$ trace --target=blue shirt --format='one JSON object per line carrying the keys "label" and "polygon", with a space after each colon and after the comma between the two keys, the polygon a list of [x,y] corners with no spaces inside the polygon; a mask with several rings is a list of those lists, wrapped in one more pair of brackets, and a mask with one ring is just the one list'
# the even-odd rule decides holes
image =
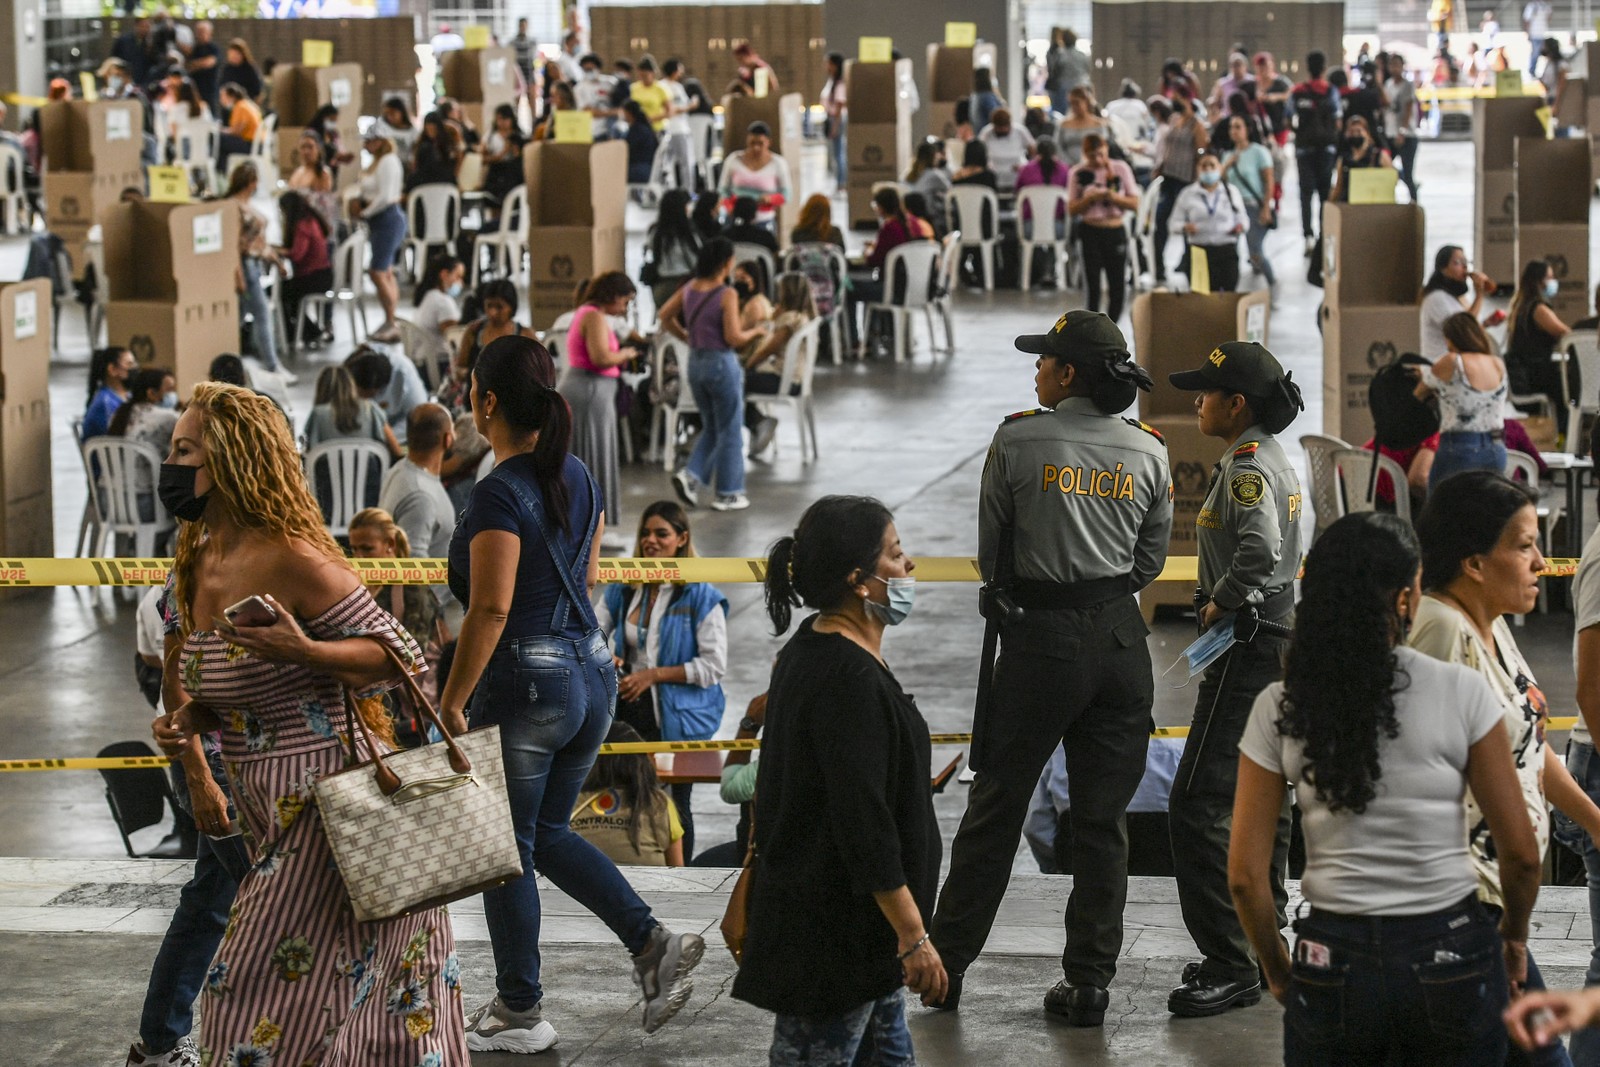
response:
{"label": "blue shirt", "polygon": [[[485,530],[507,531],[520,537],[521,549],[512,601],[501,640],[538,636],[582,637],[590,629],[580,605],[569,605],[565,626],[557,632],[551,625],[563,586],[539,528],[512,488],[496,477],[485,477],[473,487],[469,501],[457,524],[450,543],[448,577],[450,590],[465,607],[469,606],[471,540]],[[569,496],[568,529],[564,534],[547,510],[544,522],[548,531],[570,563],[582,594],[588,559],[578,559],[584,541],[595,527],[598,515],[591,476],[581,462],[569,453],[561,473]],[[495,469],[500,473],[518,479],[542,508],[548,506],[536,476],[531,453],[509,457]]]}
{"label": "blue shirt", "polygon": [[394,431],[398,441],[404,443],[406,439],[406,424],[410,411],[418,405],[428,401],[428,391],[420,376],[415,364],[403,354],[387,352],[394,371],[387,386],[371,398],[382,410],[387,421]]}
{"label": "blue shirt", "polygon": [[108,432],[109,423],[125,400],[109,387],[102,386],[88,405],[82,424],[82,440],[86,441],[91,438],[104,435]]}

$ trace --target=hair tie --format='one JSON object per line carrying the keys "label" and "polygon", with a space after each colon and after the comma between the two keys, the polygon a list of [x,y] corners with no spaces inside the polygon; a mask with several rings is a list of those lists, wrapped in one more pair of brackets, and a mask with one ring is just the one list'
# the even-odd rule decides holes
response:
{"label": "hair tie", "polygon": [[1107,364],[1106,369],[1112,379],[1119,382],[1135,384],[1142,391],[1151,391],[1153,387],[1153,380],[1147,369],[1128,359],[1124,353],[1124,358]]}

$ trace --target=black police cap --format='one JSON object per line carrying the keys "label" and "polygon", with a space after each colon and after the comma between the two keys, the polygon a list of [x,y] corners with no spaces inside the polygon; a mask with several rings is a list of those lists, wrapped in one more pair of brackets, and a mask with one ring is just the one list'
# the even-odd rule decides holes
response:
{"label": "black police cap", "polygon": [[1070,361],[1091,360],[1102,362],[1119,362],[1129,358],[1127,342],[1114,321],[1104,314],[1081,309],[1067,312],[1058,319],[1050,331],[1043,334],[1018,336],[1014,346],[1021,352],[1049,356]]}

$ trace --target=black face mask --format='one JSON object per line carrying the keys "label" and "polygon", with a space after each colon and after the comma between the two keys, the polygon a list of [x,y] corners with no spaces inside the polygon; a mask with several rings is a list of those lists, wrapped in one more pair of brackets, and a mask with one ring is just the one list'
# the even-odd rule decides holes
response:
{"label": "black face mask", "polygon": [[736,282],[734,286],[735,291],[740,301],[748,300],[754,293],[754,287],[743,282]]}
{"label": "black face mask", "polygon": [[209,495],[197,496],[195,490],[198,467],[163,462],[160,469],[157,487],[157,495],[162,504],[174,518],[190,522],[197,521],[203,516]]}

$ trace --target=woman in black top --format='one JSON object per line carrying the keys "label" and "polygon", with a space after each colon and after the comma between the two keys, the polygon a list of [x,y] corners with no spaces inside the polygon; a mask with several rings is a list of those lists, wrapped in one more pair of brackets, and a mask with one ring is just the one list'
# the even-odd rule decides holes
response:
{"label": "woman in black top", "polygon": [[871,498],[833,496],[809,507],[792,537],[781,538],[770,551],[765,599],[777,633],[787,631],[794,605],[817,609],[780,653],[773,673],[758,778],[749,929],[733,995],[776,1014],[771,1061],[846,1066],[854,1063],[915,1062],[904,1018],[903,984],[932,1004],[944,998],[948,978],[923,919],[932,914],[942,847],[930,791],[930,744],[927,723],[881,658],[882,631],[905,618],[912,604],[914,562],[902,550],[890,512]]}
{"label": "woman in black top", "polygon": [[[1508,336],[1505,358],[1511,393],[1515,396],[1544,394],[1557,415],[1558,427],[1564,433],[1567,413],[1562,390],[1561,365],[1551,359],[1556,346],[1571,331],[1555,312],[1551,302],[1559,292],[1559,283],[1549,262],[1542,259],[1528,261],[1523,270],[1509,309]],[[1572,378],[1573,396],[1578,395],[1575,371]]]}

